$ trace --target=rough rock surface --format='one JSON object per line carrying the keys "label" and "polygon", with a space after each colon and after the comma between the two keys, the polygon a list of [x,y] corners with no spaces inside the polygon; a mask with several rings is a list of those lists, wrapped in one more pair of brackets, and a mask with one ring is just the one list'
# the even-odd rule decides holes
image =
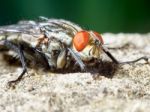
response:
{"label": "rough rock surface", "polygon": [[[146,63],[142,60],[137,63],[133,64],[120,65],[110,77],[108,73],[106,77],[100,74],[98,76],[94,74],[88,73],[79,73],[59,74],[47,72],[43,72],[41,69],[37,71],[30,68],[28,70],[28,74],[26,74],[22,81],[15,86],[15,88],[7,88],[7,82],[13,79],[15,79],[22,69],[15,66],[9,65],[4,61],[0,54],[0,112],[103,112],[101,111],[108,112],[150,112],[150,63]],[[102,34],[107,47],[114,49],[109,49],[115,57],[121,61],[132,60],[142,56],[150,56],[150,34],[142,34],[144,35],[136,34],[108,34]],[[108,72],[110,69],[108,66]]]}

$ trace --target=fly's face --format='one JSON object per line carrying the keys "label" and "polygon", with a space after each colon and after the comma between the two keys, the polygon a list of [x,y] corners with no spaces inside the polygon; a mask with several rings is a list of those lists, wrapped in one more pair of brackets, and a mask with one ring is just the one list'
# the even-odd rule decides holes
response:
{"label": "fly's face", "polygon": [[101,46],[104,43],[102,38],[101,35],[96,32],[90,31],[82,31],[78,32],[75,36],[73,40],[73,48],[80,56],[83,61],[90,61],[92,59],[100,59],[100,55],[102,51]]}

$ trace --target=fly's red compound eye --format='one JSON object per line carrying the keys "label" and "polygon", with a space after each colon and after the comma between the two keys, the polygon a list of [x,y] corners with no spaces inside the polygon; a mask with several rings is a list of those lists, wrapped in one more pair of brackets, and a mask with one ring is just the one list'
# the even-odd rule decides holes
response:
{"label": "fly's red compound eye", "polygon": [[103,45],[104,43],[103,38],[102,37],[99,33],[95,32],[93,33],[97,36],[95,37],[99,37],[98,38]]}
{"label": "fly's red compound eye", "polygon": [[81,51],[85,48],[89,41],[89,33],[86,31],[81,31],[79,32],[75,35],[75,36],[73,40],[73,43],[77,51]]}

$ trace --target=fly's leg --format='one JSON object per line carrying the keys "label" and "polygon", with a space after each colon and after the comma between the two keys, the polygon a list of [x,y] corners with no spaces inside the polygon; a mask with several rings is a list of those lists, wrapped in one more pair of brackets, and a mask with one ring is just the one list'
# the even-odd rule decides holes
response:
{"label": "fly's leg", "polygon": [[18,52],[22,66],[23,69],[21,73],[17,78],[17,79],[10,81],[9,80],[9,85],[12,85],[10,84],[18,82],[22,79],[23,75],[27,72],[26,62],[25,64],[25,58],[22,50],[21,50],[19,47]]}
{"label": "fly's leg", "polygon": [[148,64],[148,60],[150,57],[144,56],[139,58],[135,60],[123,62],[119,62],[108,50],[108,49],[103,46],[102,47],[103,50],[112,61],[117,64],[128,64],[137,62],[141,60],[145,60]]}
{"label": "fly's leg", "polygon": [[80,58],[76,53],[74,53],[72,49],[68,48],[68,49],[72,56],[76,61],[79,65],[82,71],[86,71],[86,69],[85,65]]}
{"label": "fly's leg", "polygon": [[119,64],[128,64],[137,62],[141,60],[145,60],[148,64],[148,60],[150,57],[144,56],[142,57],[141,57],[137,59],[130,61],[123,62],[119,62]]}
{"label": "fly's leg", "polygon": [[[11,49],[18,53],[18,54],[20,58],[20,59],[23,69],[21,73],[18,77],[17,79],[13,80],[8,82],[9,86],[10,86],[14,83],[16,83],[20,81],[25,73],[27,72],[27,68],[25,60],[24,54],[20,45],[18,46],[17,46],[11,42],[7,40],[3,40],[4,46],[6,46]],[[1,42],[2,44],[2,41]]]}
{"label": "fly's leg", "polygon": [[108,49],[103,46],[102,45],[102,49],[106,54],[115,64],[119,64],[119,62],[108,50]]}

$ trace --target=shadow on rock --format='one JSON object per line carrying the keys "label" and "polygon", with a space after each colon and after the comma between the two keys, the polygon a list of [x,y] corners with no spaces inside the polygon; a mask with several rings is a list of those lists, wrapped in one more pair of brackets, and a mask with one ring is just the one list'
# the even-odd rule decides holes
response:
{"label": "shadow on rock", "polygon": [[114,62],[105,61],[103,62],[101,62],[97,64],[93,67],[88,68],[90,73],[92,74],[94,78],[96,78],[100,76],[104,76],[108,78],[112,78],[117,70],[118,70],[118,66],[119,68],[118,64],[112,63]]}
{"label": "shadow on rock", "polygon": [[[83,73],[87,72],[92,74],[93,77],[96,78],[94,77],[104,76],[108,78],[112,78],[117,70],[118,69],[118,65],[112,62],[106,61],[96,61],[94,65],[93,66],[89,66],[89,63],[84,64],[86,65],[86,69],[85,71],[81,71],[80,67],[73,62],[70,64],[73,65],[69,67],[69,68],[57,70],[54,68],[50,68],[46,67],[43,65],[40,64],[42,63],[37,64],[39,63],[34,64],[30,62],[28,62],[28,67],[39,70],[41,67],[44,71],[49,72],[60,73],[60,74],[64,73],[62,74],[73,73],[79,72]],[[5,54],[3,57],[5,61],[6,61],[8,65],[12,66],[16,66],[16,67],[21,65],[20,61],[18,59]]]}
{"label": "shadow on rock", "polygon": [[63,74],[70,73],[74,73],[79,72],[83,73],[88,72],[86,73],[91,73],[91,74],[94,78],[98,77],[97,78],[100,76],[104,76],[108,78],[112,78],[117,70],[118,70],[118,66],[119,68],[118,64],[112,63],[114,62],[104,61],[105,62],[100,61],[102,62],[98,62],[93,66],[88,66],[87,64],[86,69],[85,71],[81,71],[80,67],[78,66],[74,66],[73,68],[73,66],[69,68],[61,70],[53,70],[53,72],[58,73],[65,73]]}

